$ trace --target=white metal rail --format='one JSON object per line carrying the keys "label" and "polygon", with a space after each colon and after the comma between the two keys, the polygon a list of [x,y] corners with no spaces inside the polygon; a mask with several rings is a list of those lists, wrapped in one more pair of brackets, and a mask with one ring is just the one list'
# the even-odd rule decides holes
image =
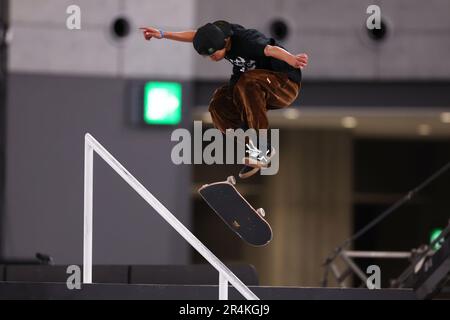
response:
{"label": "white metal rail", "polygon": [[94,151],[118,174],[153,208],[191,245],[219,272],[219,300],[228,300],[228,283],[232,284],[246,299],[253,300],[258,300],[257,296],[228,268],[201,242],[161,203],[121,164],[91,135],[88,132],[85,136],[85,156],[84,189],[84,229],[83,264],[83,283],[89,284],[92,283],[92,252],[93,230],[93,157]]}

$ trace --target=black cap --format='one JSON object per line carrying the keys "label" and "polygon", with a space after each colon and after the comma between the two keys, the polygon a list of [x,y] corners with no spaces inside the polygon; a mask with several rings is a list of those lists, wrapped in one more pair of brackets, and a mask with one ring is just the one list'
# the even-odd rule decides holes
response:
{"label": "black cap", "polygon": [[193,42],[194,47],[197,52],[202,55],[211,55],[215,52],[224,48],[225,48],[225,39],[233,34],[229,23],[225,21],[217,21],[213,23],[208,23],[198,29],[195,35]]}

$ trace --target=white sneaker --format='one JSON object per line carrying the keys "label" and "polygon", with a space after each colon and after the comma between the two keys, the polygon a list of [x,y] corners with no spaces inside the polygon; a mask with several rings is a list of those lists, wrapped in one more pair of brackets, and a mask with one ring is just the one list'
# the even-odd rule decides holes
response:
{"label": "white sneaker", "polygon": [[275,148],[271,147],[271,150],[267,150],[265,153],[257,148],[255,146],[251,140],[250,140],[248,144],[246,144],[247,149],[246,151],[247,155],[243,158],[243,163],[248,166],[255,168],[267,168],[269,165],[272,159],[276,153]]}

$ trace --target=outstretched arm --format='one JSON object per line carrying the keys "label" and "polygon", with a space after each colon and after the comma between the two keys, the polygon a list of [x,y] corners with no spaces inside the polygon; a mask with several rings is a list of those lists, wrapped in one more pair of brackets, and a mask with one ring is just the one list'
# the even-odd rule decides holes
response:
{"label": "outstretched arm", "polygon": [[141,27],[140,29],[143,33],[144,36],[146,40],[151,40],[152,38],[161,39],[167,39],[184,42],[192,42],[197,31],[168,32],[164,31],[151,27]]}
{"label": "outstretched arm", "polygon": [[308,55],[304,53],[298,55],[294,55],[290,53],[284,49],[280,47],[276,46],[267,45],[264,50],[264,54],[267,56],[275,58],[284,61],[295,68],[299,68],[302,69],[307,66],[308,62]]}

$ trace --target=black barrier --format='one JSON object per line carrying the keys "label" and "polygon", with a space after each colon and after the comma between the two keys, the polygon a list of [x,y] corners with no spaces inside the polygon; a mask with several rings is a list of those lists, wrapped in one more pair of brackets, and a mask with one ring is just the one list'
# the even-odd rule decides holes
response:
{"label": "black barrier", "polygon": [[[218,300],[219,294],[219,289],[217,285],[158,285],[142,284],[138,285],[110,284],[93,284],[81,285],[80,289],[69,289],[65,283],[51,283],[1,282],[0,287],[0,299],[27,299],[52,300],[56,299],[65,300],[166,300],[197,301]],[[415,300],[416,296],[412,289],[383,289],[375,290],[350,288],[346,289],[336,288],[312,288],[290,287],[255,287],[248,287],[262,300],[390,300]],[[245,300],[232,286],[229,291],[229,300]]]}
{"label": "black barrier", "polygon": [[[218,285],[219,279],[218,272],[210,265],[198,264],[200,265],[137,265],[139,266],[99,265],[93,266],[93,283],[130,284],[197,285]],[[67,272],[68,266],[32,265],[0,265],[0,275],[4,274],[0,279],[7,282],[52,283],[65,283],[71,274]],[[232,264],[228,266],[246,285],[256,286],[259,284],[258,277],[256,270],[252,265],[240,264]]]}
{"label": "black barrier", "polygon": [[[210,265],[189,265],[185,266],[177,265],[171,266],[131,266],[130,279],[130,284],[173,284],[196,285],[217,285],[219,278],[218,272]],[[248,286],[254,286],[259,284],[256,270],[253,266],[241,264],[243,265],[230,265],[229,267],[234,274],[245,284]]]}

